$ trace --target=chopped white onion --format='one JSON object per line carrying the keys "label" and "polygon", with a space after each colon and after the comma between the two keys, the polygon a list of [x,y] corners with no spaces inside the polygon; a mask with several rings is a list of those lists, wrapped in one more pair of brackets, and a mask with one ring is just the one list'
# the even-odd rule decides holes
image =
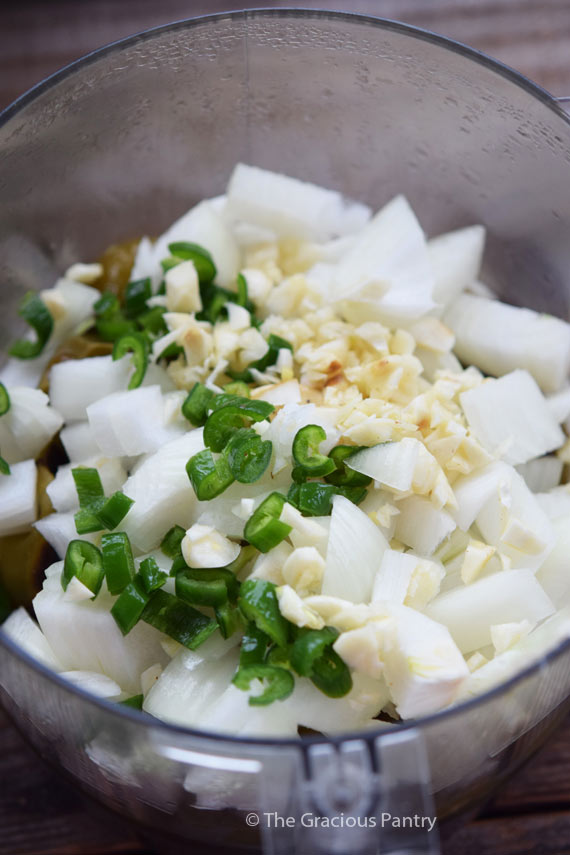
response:
{"label": "chopped white onion", "polygon": [[460,395],[461,404],[470,427],[476,437],[490,453],[502,456],[508,463],[519,464],[540,456],[556,449],[564,443],[564,435],[535,381],[527,371],[516,370],[497,380],[489,379]]}
{"label": "chopped white onion", "polygon": [[469,653],[491,643],[490,627],[495,624],[520,621],[526,619],[534,623],[547,617],[555,611],[554,605],[531,571],[526,569],[515,569],[502,571],[476,581],[469,585],[445,593],[436,598],[426,609],[426,615],[447,627],[462,653]]}
{"label": "chopped white onion", "polygon": [[37,510],[36,501],[37,468],[34,460],[28,460],[11,465],[11,475],[0,474],[0,536],[15,534],[23,530],[36,519]]}
{"label": "chopped white onion", "polygon": [[495,300],[463,294],[449,308],[444,317],[444,322],[454,331],[456,338],[455,353],[464,364],[473,364],[486,373],[499,377],[516,369],[526,369],[534,378],[542,390],[546,393],[559,391],[566,383],[570,362],[570,325],[560,319],[528,309],[508,305]]}
{"label": "chopped white onion", "polygon": [[333,498],[333,506],[326,558],[326,565],[321,592],[325,595],[340,597],[355,603],[366,603],[370,601],[375,575],[380,565],[384,551],[388,548],[388,543],[380,531],[368,517],[355,505],[343,496],[338,495]]}

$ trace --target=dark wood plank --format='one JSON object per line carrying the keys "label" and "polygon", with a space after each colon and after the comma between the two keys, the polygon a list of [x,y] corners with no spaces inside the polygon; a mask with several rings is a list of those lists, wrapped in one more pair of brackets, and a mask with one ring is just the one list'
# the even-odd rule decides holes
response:
{"label": "dark wood plank", "polygon": [[135,833],[109,815],[104,822],[87,812],[84,803],[73,788],[42,763],[0,712],[0,778],[2,782],[0,789],[0,852],[4,855],[113,855],[152,855]]}
{"label": "dark wood plank", "polygon": [[468,824],[450,837],[442,840],[442,855],[570,855],[570,812],[566,812],[535,814],[497,819],[487,819]]}
{"label": "dark wood plank", "polygon": [[[17,3],[0,3],[0,107],[4,106],[28,88],[63,65],[100,46],[138,31],[195,15],[218,12],[257,4],[228,0],[125,0],[58,0],[47,3],[42,0],[22,0]],[[328,0],[295,0],[266,0],[258,5],[341,9],[397,19],[438,32],[469,44],[513,66],[557,94],[570,94],[570,63],[568,59],[568,45],[570,38],[570,4],[565,0],[483,0],[379,0]]]}

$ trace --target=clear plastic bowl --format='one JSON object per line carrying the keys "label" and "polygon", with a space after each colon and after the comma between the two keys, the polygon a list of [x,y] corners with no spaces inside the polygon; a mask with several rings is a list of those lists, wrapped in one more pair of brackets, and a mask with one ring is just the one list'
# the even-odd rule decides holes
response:
{"label": "clear plastic bowl", "polygon": [[[108,244],[145,233],[157,233],[195,201],[221,193],[234,164],[240,160],[320,183],[378,207],[399,191],[405,193],[430,233],[482,221],[489,231],[485,278],[505,300],[567,317],[570,297],[570,135],[568,118],[548,93],[483,55],[442,38],[392,22],[327,12],[267,10],[219,15],[176,24],[139,35],[96,52],[39,85],[4,112],[0,127],[0,266],[3,306],[0,323],[3,343],[13,336],[16,303],[26,289],[50,286],[56,274],[74,261],[95,258]],[[219,737],[172,726],[86,695],[30,659],[0,633],[0,701],[30,743],[98,801],[154,830],[161,840],[204,841],[227,849],[265,847],[267,852],[343,852],[437,852],[437,834],[417,827],[398,832],[382,821],[382,813],[446,817],[481,801],[536,749],[567,712],[570,689],[570,641],[485,696],[417,722],[330,739],[260,740]],[[376,819],[359,827],[315,828],[300,819],[304,813]],[[295,818],[294,826],[276,827],[264,814]],[[245,822],[250,810],[260,814],[259,827]]]}

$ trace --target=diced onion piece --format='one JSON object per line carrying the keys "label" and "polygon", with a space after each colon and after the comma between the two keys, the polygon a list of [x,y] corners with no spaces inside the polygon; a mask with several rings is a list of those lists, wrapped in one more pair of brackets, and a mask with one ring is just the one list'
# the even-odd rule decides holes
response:
{"label": "diced onion piece", "polygon": [[332,269],[331,288],[327,295],[328,301],[341,302],[342,313],[350,322],[358,324],[373,320],[393,326],[405,325],[423,316],[435,306],[432,296],[434,280],[424,234],[407,200],[399,195],[381,209],[359,234],[354,245]]}
{"label": "diced onion piece", "polygon": [[367,475],[383,485],[397,491],[405,492],[411,489],[416,464],[421,444],[418,440],[411,438],[405,438],[397,442],[382,443],[358,452],[350,457],[345,463],[347,467],[363,474]]}
{"label": "diced onion piece", "polygon": [[396,632],[395,639],[388,638],[381,655],[384,665],[384,675],[397,711],[403,719],[414,718],[434,712],[449,704],[469,673],[466,663],[446,627],[411,608],[393,605],[390,609],[390,614],[395,622]]}
{"label": "diced onion piece", "polygon": [[395,537],[421,555],[430,556],[441,542],[453,531],[456,526],[454,519],[447,511],[436,509],[429,499],[419,496],[411,496],[397,502],[397,506],[400,512],[396,518]]}
{"label": "diced onion piece", "polygon": [[479,531],[487,543],[494,546],[511,561],[514,567],[524,567],[536,570],[543,562],[553,545],[554,539],[551,523],[520,475],[513,468],[504,463],[499,464],[502,468],[502,474],[497,488],[489,498],[477,516],[476,520]]}
{"label": "diced onion piece", "polygon": [[204,448],[201,428],[191,431],[165,445],[141,463],[125,483],[122,491],[135,502],[121,524],[134,546],[146,553],[158,546],[164,535],[174,524],[179,524],[186,530],[192,522],[196,499],[185,469],[187,461],[196,453]]}
{"label": "diced onion piece", "polygon": [[333,506],[326,558],[326,566],[323,578],[322,593],[331,596],[340,597],[355,603],[366,603],[370,601],[375,576],[388,543],[378,528],[359,508],[343,496],[338,495],[333,498]]}
{"label": "diced onion piece", "polygon": [[546,401],[551,413],[558,423],[561,424],[567,421],[570,416],[570,385],[557,393],[547,396]]}
{"label": "diced onion piece", "polygon": [[531,571],[526,569],[504,570],[463,587],[456,588],[437,597],[426,609],[426,614],[436,621],[447,626],[462,653],[468,653],[491,643],[490,627],[495,624],[519,621],[526,619],[534,623],[551,615],[556,608]]}
{"label": "diced onion piece", "polygon": [[[72,469],[76,466],[75,462],[59,467],[53,481],[47,486],[46,491],[55,511],[63,512],[78,508],[79,504],[76,486],[72,474]],[[80,464],[86,467],[98,469],[105,494],[110,495],[121,489],[128,476],[119,459],[113,458],[106,458],[99,455],[85,460]]]}
{"label": "diced onion piece", "polygon": [[555,456],[546,456],[531,460],[516,467],[517,471],[524,479],[528,487],[533,493],[546,492],[560,484],[564,464],[562,460]]}
{"label": "diced onion piece", "polygon": [[252,390],[252,398],[267,401],[276,406],[280,406],[290,404],[300,404],[302,400],[301,389],[298,381],[295,379],[284,382],[262,387]]}
{"label": "diced onion piece", "polygon": [[69,459],[72,463],[92,458],[100,454],[100,450],[89,424],[86,420],[85,422],[78,422],[65,427],[60,432],[60,438],[63,446]]}
{"label": "diced onion piece", "polygon": [[8,388],[10,399],[10,409],[0,419],[0,448],[2,456],[11,464],[38,457],[63,424],[63,417],[49,403],[48,396],[40,390],[26,387]]}
{"label": "diced onion piece", "polygon": [[497,460],[467,475],[461,476],[454,482],[453,488],[458,507],[452,512],[459,528],[466,533],[479,514],[491,497],[496,496],[502,488],[510,483],[513,471]]}
{"label": "diced onion piece", "polygon": [[570,608],[566,607],[559,611],[502,654],[496,656],[489,662],[476,669],[467,680],[463,683],[455,700],[458,702],[480,694],[507,680],[518,671],[537,661],[560,644],[570,638]]}
{"label": "diced onion piece", "polygon": [[94,436],[102,452],[109,457],[133,456],[158,450],[161,446],[186,432],[183,423],[166,425],[163,399],[159,385],[113,393],[90,405],[87,409],[89,423]]}
{"label": "diced onion piece", "polygon": [[83,691],[90,693],[98,697],[106,699],[111,699],[119,697],[122,691],[119,685],[113,680],[103,674],[91,671],[80,670],[62,671],[61,676]]}
{"label": "diced onion piece", "polygon": [[237,656],[232,652],[219,658],[213,659],[205,658],[202,649],[198,651],[183,650],[175,656],[162,673],[145,698],[142,709],[162,720],[181,725],[190,726],[203,723],[203,715],[209,706],[216,703],[223,693],[227,690],[237,666]]}
{"label": "diced onion piece", "polygon": [[516,307],[482,297],[462,295],[449,308],[444,317],[444,321],[456,335],[455,353],[464,364],[473,364],[486,373],[499,377],[516,369],[526,369],[534,378],[545,393],[558,391],[565,385],[570,365],[570,325],[560,319],[524,308]]}
{"label": "diced onion piece", "polygon": [[62,513],[53,513],[46,516],[34,523],[34,526],[42,536],[50,545],[54,550],[60,559],[64,558],[70,541],[76,539],[86,540],[90,542],[95,542],[97,536],[93,534],[79,536],[76,530],[74,516],[74,512],[64,512]]}
{"label": "diced onion piece", "polygon": [[24,529],[36,519],[36,492],[37,472],[35,460],[28,460],[11,465],[11,475],[0,475],[0,537],[16,533]]}
{"label": "diced onion piece", "polygon": [[114,362],[111,356],[102,356],[76,360],[69,360],[53,365],[50,371],[50,397],[53,405],[67,421],[84,421],[88,418],[86,411],[88,406],[113,393],[126,389],[130,370],[130,361],[128,357]]}
{"label": "diced onion piece", "polygon": [[440,311],[457,297],[478,278],[481,265],[485,240],[485,229],[480,224],[440,235],[428,242],[428,251],[435,279],[433,297]]}
{"label": "diced onion piece", "polygon": [[233,171],[228,187],[227,214],[232,218],[273,230],[279,237],[293,237],[325,241],[335,236],[358,231],[370,217],[370,209],[362,204],[346,201],[339,193],[287,176],[239,163]]}
{"label": "diced onion piece", "polygon": [[371,603],[386,601],[400,605],[403,604],[421,610],[438,594],[445,571],[441,563],[418,557],[411,553],[404,553],[389,549],[384,552],[380,567],[375,577]]}
{"label": "diced onion piece", "polygon": [[543,562],[535,576],[558,609],[570,603],[570,574],[568,566],[570,551],[570,506],[566,514],[552,521],[555,540],[553,549]]}
{"label": "diced onion piece", "polygon": [[61,671],[62,667],[38,625],[22,606],[10,614],[2,625],[1,630],[27,653],[44,665],[56,671]]}
{"label": "diced onion piece", "polygon": [[478,386],[462,393],[460,397],[461,404],[470,427],[476,437],[490,453],[499,454],[508,462],[515,464],[522,463],[554,450],[564,443],[564,435],[549,409],[546,401],[535,381],[527,371],[517,370],[497,380],[489,379]]}
{"label": "diced onion piece", "polygon": [[53,588],[45,584],[43,590],[34,598],[33,605],[40,627],[63,667],[67,670],[94,671],[105,675],[115,681],[128,694],[140,693],[140,674],[154,662],[166,663],[167,657],[160,645],[161,634],[144,622],[139,622],[127,636],[123,636],[110,612],[111,598],[102,589],[95,600],[76,602],[66,601],[60,584]]}
{"label": "diced onion piece", "polygon": [[566,484],[554,488],[547,492],[535,494],[535,497],[539,505],[542,510],[550,520],[555,520],[561,516],[570,515],[570,485]]}

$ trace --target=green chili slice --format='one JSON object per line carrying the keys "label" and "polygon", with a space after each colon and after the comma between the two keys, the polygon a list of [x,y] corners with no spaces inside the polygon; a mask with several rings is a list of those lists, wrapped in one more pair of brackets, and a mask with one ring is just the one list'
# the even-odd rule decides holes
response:
{"label": "green chili slice", "polygon": [[279,646],[283,647],[287,644],[288,636],[288,623],[281,614],[276,594],[276,586],[269,581],[258,579],[247,579],[242,583],[238,603],[243,615],[247,620],[252,622],[274,642]]}
{"label": "green chili slice", "polygon": [[134,501],[120,491],[116,491],[112,496],[108,498],[96,512],[96,514],[101,523],[103,528],[110,530],[116,528],[128,512]]}
{"label": "green chili slice", "polygon": [[142,710],[144,698],[144,694],[139,694],[130,697],[124,700],[119,702],[120,705],[135,709]]}
{"label": "green chili slice", "polygon": [[0,474],[7,475],[11,475],[11,469],[9,464],[8,463],[4,458],[0,456]]}
{"label": "green chili slice", "polygon": [[212,401],[215,397],[215,393],[202,384],[197,382],[193,387],[184,401],[182,405],[182,413],[187,420],[197,427],[204,425],[208,416],[208,411]]}
{"label": "green chili slice", "polygon": [[164,585],[168,578],[168,574],[160,569],[159,565],[153,557],[148,557],[140,562],[139,575],[146,593],[150,594]]}
{"label": "green chili slice", "polygon": [[248,300],[248,285],[245,276],[240,272],[237,277],[237,304],[243,307],[246,307]]}
{"label": "green chili slice", "polygon": [[224,451],[230,469],[235,479],[241,483],[253,483],[259,479],[266,470],[271,459],[273,447],[271,441],[264,441],[253,429],[243,428],[238,430],[232,435]]}
{"label": "green chili slice", "polygon": [[227,384],[223,387],[225,393],[231,395],[237,396],[243,398],[249,398],[251,393],[250,388],[245,382],[241,381],[234,381]]}
{"label": "green chili slice", "polygon": [[81,540],[72,540],[67,547],[61,579],[62,589],[66,590],[71,580],[74,576],[93,593],[94,599],[101,587],[104,576],[103,560],[100,550],[95,546],[87,541]]}
{"label": "green chili slice", "polygon": [[290,661],[293,668],[300,676],[310,677],[312,672],[314,663],[325,651],[329,647],[335,642],[339,634],[337,630],[331,627],[326,627],[320,630],[310,630],[302,634],[296,639],[291,648]]}
{"label": "green chili slice", "polygon": [[156,336],[161,336],[167,334],[168,328],[164,320],[165,308],[161,306],[155,306],[137,317],[137,322],[144,331]]}
{"label": "green chili slice", "polygon": [[127,388],[130,390],[140,387],[145,375],[147,369],[149,350],[147,339],[142,333],[131,333],[116,340],[113,350],[112,356],[113,360],[117,360],[129,353],[133,353],[132,363],[135,369]]}
{"label": "green chili slice", "polygon": [[125,532],[115,532],[102,535],[101,549],[106,580],[109,592],[113,595],[120,594],[133,579],[136,571],[130,541]]}
{"label": "green chili slice", "polygon": [[75,515],[76,530],[80,534],[99,531],[104,528],[113,530],[120,523],[134,502],[120,491],[113,494],[109,499],[105,499],[100,476],[96,468],[76,467],[72,471],[80,505],[80,509]]}
{"label": "green chili slice", "polygon": [[51,335],[54,326],[54,322],[51,314],[40,296],[34,292],[29,292],[22,300],[18,313],[36,333],[36,340],[18,339],[9,350],[9,354],[20,359],[33,359],[41,354]]}
{"label": "green chili slice", "polygon": [[132,318],[137,317],[147,310],[147,300],[151,298],[152,294],[151,281],[149,277],[143,279],[129,282],[126,288],[125,293],[124,301],[127,317]]}
{"label": "green chili slice", "polygon": [[189,649],[197,649],[217,628],[217,623],[177,597],[162,590],[158,590],[153,593],[142,614],[142,619],[160,631],[168,635]]}
{"label": "green chili slice", "polygon": [[98,500],[104,498],[104,491],[99,472],[96,468],[82,467],[76,467],[71,470],[77,493],[80,507],[88,507]]}
{"label": "green chili slice", "polygon": [[237,631],[240,626],[239,614],[239,610],[228,601],[222,605],[215,608],[215,617],[219,627],[222,636],[225,640],[230,637]]}
{"label": "green chili slice", "polygon": [[278,700],[283,700],[290,696],[294,689],[294,676],[286,669],[266,664],[259,664],[239,668],[232,681],[239,689],[247,691],[252,680],[258,679],[268,683],[262,694],[249,697],[249,705],[256,706],[263,706],[268,705]]}
{"label": "green chili slice", "polygon": [[213,411],[209,416],[204,427],[204,444],[216,452],[222,452],[233,433],[242,428],[249,427],[252,422],[265,421],[274,410],[274,406],[266,402],[247,399],[229,395],[220,395],[221,401],[216,398],[212,403]]}
{"label": "green chili slice", "polygon": [[364,446],[354,446],[340,445],[333,448],[329,454],[329,456],[334,462],[337,469],[326,476],[327,482],[336,485],[341,486],[360,487],[367,486],[373,481],[370,477],[347,467],[344,463],[356,453],[364,448]]}
{"label": "green chili slice", "polygon": [[320,477],[333,472],[336,468],[335,462],[319,452],[319,446],[326,438],[326,432],[322,426],[316,425],[307,425],[298,431],[294,438],[292,448],[293,459],[296,469],[300,470],[300,475],[307,477]]}
{"label": "green chili slice", "polygon": [[0,382],[0,416],[5,415],[9,410],[11,404],[9,394],[4,384]]}
{"label": "green chili slice", "polygon": [[333,485],[316,482],[306,482],[299,484],[292,484],[287,495],[287,501],[294,506],[305,516],[326,516],[332,513],[332,500],[335,495],[343,495],[355,504],[359,504],[368,492],[365,487],[337,487]]}
{"label": "green chili slice", "polygon": [[94,303],[94,309],[96,320],[96,328],[99,335],[104,341],[115,341],[123,336],[133,333],[136,329],[136,325],[131,321],[126,319],[123,313],[118,299],[116,295],[110,292],[104,292],[100,298]]}
{"label": "green chili slice", "polygon": [[314,660],[310,677],[312,681],[319,690],[329,697],[335,698],[342,697],[348,693],[352,687],[352,678],[349,670],[347,666],[344,662],[332,648],[328,647],[319,658]]}
{"label": "green chili slice", "polygon": [[195,243],[183,241],[169,243],[168,249],[172,256],[178,259],[187,260],[191,260],[195,267],[200,283],[209,283],[216,277],[217,270],[210,252],[203,247]]}
{"label": "green chili slice", "polygon": [[239,584],[232,571],[222,568],[188,568],[176,573],[175,587],[176,595],[181,599],[193,605],[219,607],[230,601],[235,602],[239,591]]}
{"label": "green chili slice", "polygon": [[271,641],[269,637],[263,630],[259,629],[254,621],[248,621],[241,643],[239,664],[240,668],[256,664],[261,664],[264,660],[266,651]]}
{"label": "green chili slice", "polygon": [[174,559],[181,554],[181,544],[186,532],[183,527],[179,525],[174,525],[166,534],[161,542],[160,547],[161,551],[169,558]]}
{"label": "green chili slice", "polygon": [[279,516],[286,501],[286,497],[277,492],[273,492],[260,504],[246,523],[244,530],[244,537],[261,552],[266,553],[287,537],[292,530],[291,526],[279,520]]}
{"label": "green chili slice", "polygon": [[211,449],[205,449],[191,457],[186,466],[187,473],[196,495],[200,501],[207,501],[222,493],[234,481],[234,477],[224,456],[214,460]]}
{"label": "green chili slice", "polygon": [[121,593],[111,608],[111,613],[123,635],[127,635],[140,620],[151,596],[145,589],[140,573],[137,573],[133,579]]}
{"label": "green chili slice", "polygon": [[305,516],[326,516],[330,514],[332,510],[332,499],[336,492],[335,488],[331,485],[314,482],[308,482],[310,483],[292,484],[287,495],[287,501],[292,504]]}

